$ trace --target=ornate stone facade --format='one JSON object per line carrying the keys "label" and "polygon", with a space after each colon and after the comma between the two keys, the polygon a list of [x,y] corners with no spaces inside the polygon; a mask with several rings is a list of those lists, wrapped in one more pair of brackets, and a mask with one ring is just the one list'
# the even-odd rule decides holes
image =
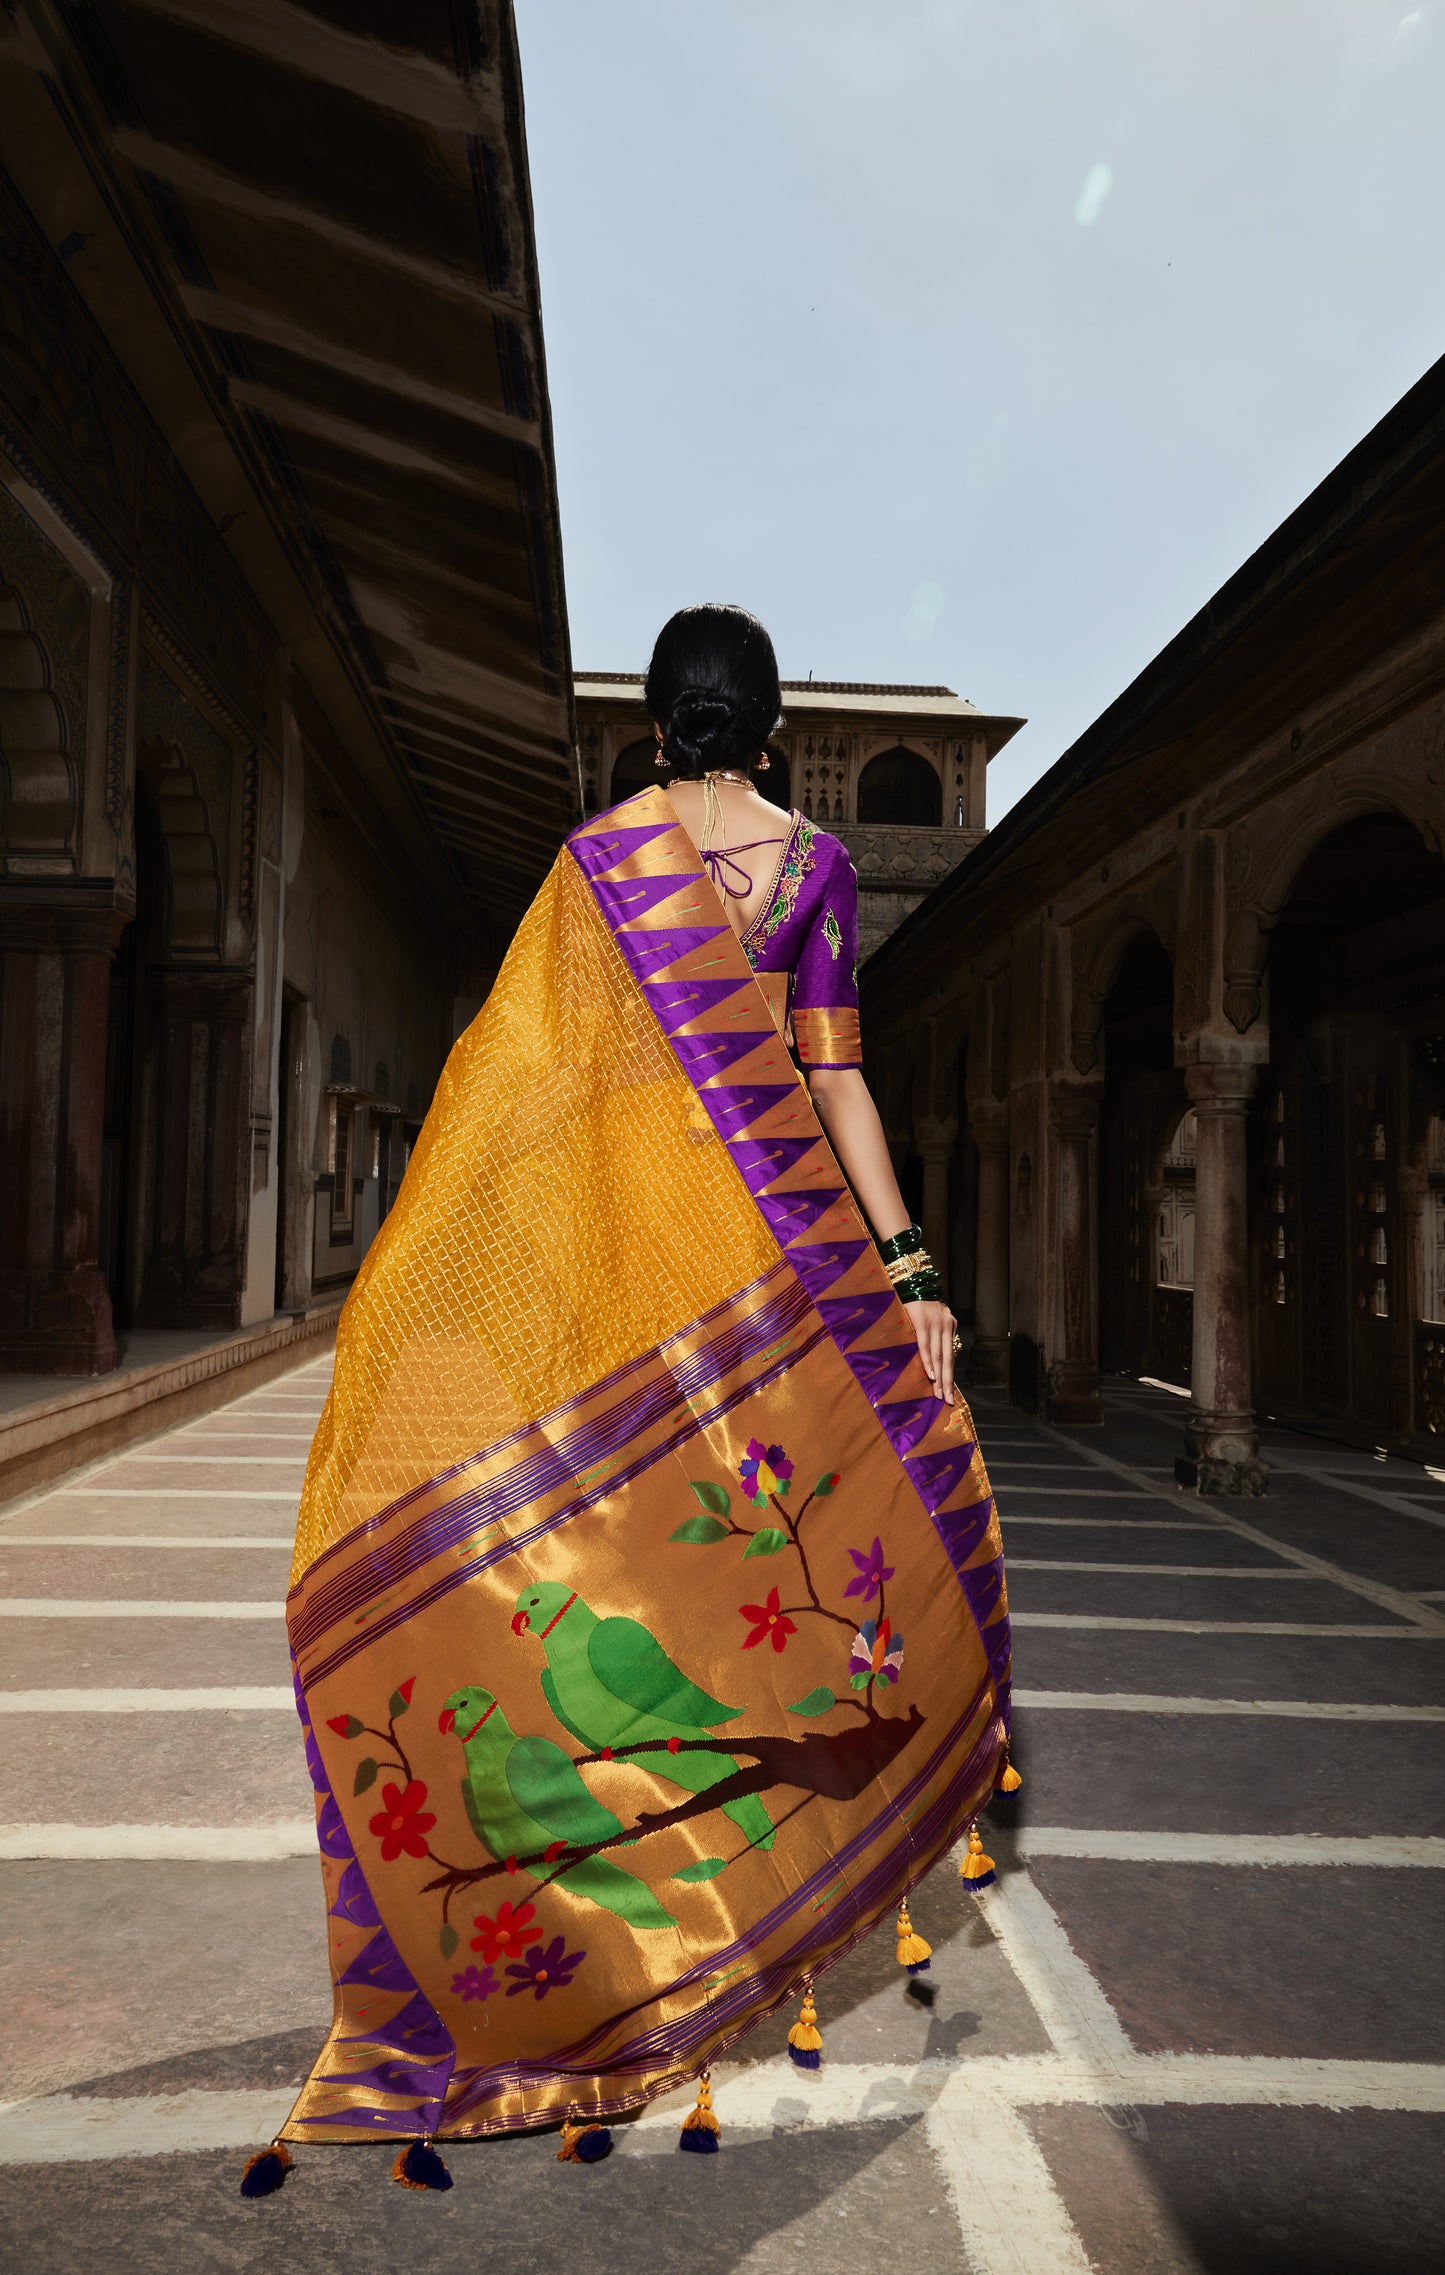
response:
{"label": "ornate stone facade", "polygon": [[[860,886],[860,958],[869,956],[981,840],[986,829],[986,766],[1023,723],[1020,719],[984,714],[946,688],[810,682],[784,682],[785,724],[769,747],[772,764],[757,786],[781,805],[793,805],[843,840],[855,862]],[[588,811],[600,810],[657,778],[639,674],[579,674],[576,689],[581,776]]]}
{"label": "ornate stone facade", "polygon": [[1101,1369],[1159,1378],[1189,1392],[1181,1475],[1207,1493],[1261,1491],[1256,1407],[1375,1444],[1438,1452],[1445,1246],[1445,480],[1445,363],[1434,369],[922,907],[864,971],[864,1033],[893,1145],[916,1186],[929,1177],[937,1128],[957,1121],[947,1213],[955,1301],[974,1326],[974,1373],[1064,1421],[1098,1418]]}

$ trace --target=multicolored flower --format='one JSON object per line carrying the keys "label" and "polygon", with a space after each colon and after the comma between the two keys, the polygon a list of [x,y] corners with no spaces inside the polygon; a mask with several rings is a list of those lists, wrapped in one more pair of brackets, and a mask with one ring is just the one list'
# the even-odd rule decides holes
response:
{"label": "multicolored flower", "polygon": [[527,1945],[541,1941],[543,1930],[531,1924],[535,1918],[535,1906],[527,1901],[515,1907],[510,1901],[502,1901],[495,1916],[482,1914],[474,1917],[473,1926],[479,1931],[471,1940],[471,1948],[482,1953],[484,1961],[489,1965],[501,1958],[514,1958],[520,1955]]}
{"label": "multicolored flower", "polygon": [[752,1629],[741,1646],[745,1650],[753,1649],[766,1639],[770,1639],[775,1652],[782,1653],[788,1637],[798,1632],[795,1622],[782,1611],[778,1586],[769,1590],[765,1604],[746,1604],[739,1607],[740,1615],[752,1624]]}
{"label": "multicolored flower", "polygon": [[875,1682],[887,1685],[896,1684],[903,1659],[904,1646],[902,1635],[892,1633],[890,1622],[886,1618],[879,1622],[867,1620],[855,1636],[849,1659],[850,1688],[861,1691]]}
{"label": "multicolored flower", "polygon": [[886,1566],[881,1540],[875,1535],[871,1550],[865,1553],[851,1548],[848,1553],[856,1568],[855,1575],[844,1588],[844,1597],[860,1596],[867,1602],[879,1591],[883,1583],[894,1577],[896,1568]]}
{"label": "multicolored flower", "polygon": [[764,1506],[769,1495],[786,1496],[795,1468],[779,1445],[766,1446],[759,1440],[751,1439],[738,1473],[747,1497],[756,1506]]}
{"label": "multicolored flower", "polygon": [[577,1967],[585,1959],[586,1951],[566,1952],[564,1937],[558,1934],[545,1948],[526,1952],[520,1964],[509,1965],[505,1973],[514,1980],[505,1994],[511,1998],[532,1989],[539,2001],[551,1990],[568,1986]]}
{"label": "multicolored flower", "polygon": [[427,1835],[436,1823],[435,1814],[423,1810],[428,1788],[422,1781],[410,1780],[404,1789],[396,1784],[388,1784],[382,1788],[383,1809],[369,1820],[371,1833],[381,1839],[382,1861],[396,1861],[403,1853],[418,1860],[427,1856]]}
{"label": "multicolored flower", "polygon": [[451,1987],[453,1995],[464,2001],[484,2001],[496,1992],[500,1986],[495,1970],[489,1965],[482,1969],[469,1965],[453,1977]]}

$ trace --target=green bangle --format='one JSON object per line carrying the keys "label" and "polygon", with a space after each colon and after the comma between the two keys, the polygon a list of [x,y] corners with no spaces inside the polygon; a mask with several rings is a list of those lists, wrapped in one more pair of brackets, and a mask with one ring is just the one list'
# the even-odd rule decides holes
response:
{"label": "green bangle", "polygon": [[905,1304],[920,1301],[942,1302],[943,1298],[943,1286],[941,1276],[936,1270],[930,1269],[916,1274],[896,1284],[893,1291],[900,1302]]}
{"label": "green bangle", "polygon": [[877,1244],[879,1258],[886,1264],[921,1250],[924,1244],[924,1232],[918,1224],[913,1223],[900,1232]]}

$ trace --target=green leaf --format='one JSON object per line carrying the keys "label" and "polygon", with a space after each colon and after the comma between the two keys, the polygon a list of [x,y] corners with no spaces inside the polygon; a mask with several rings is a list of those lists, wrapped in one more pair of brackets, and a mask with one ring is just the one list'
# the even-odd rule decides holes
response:
{"label": "green leaf", "polygon": [[703,1507],[715,1515],[725,1517],[730,1514],[730,1497],[727,1490],[719,1484],[709,1481],[690,1481],[690,1488]]}
{"label": "green leaf", "polygon": [[788,1545],[788,1535],[777,1527],[761,1528],[755,1533],[744,1552],[744,1560],[757,1556],[772,1556]]}
{"label": "green leaf", "polygon": [[439,1936],[439,1949],[444,1960],[450,1960],[458,1946],[459,1940],[458,1930],[448,1922],[441,1928]]}
{"label": "green leaf", "polygon": [[788,1707],[789,1712],[808,1717],[814,1717],[824,1714],[835,1706],[837,1702],[834,1691],[826,1686],[821,1686],[809,1692],[804,1698]]}
{"label": "green leaf", "polygon": [[394,1720],[409,1710],[410,1698],[408,1694],[411,1686],[408,1685],[393,1692],[388,1703],[388,1714]]}
{"label": "green leaf", "polygon": [[827,1497],[832,1494],[840,1481],[839,1473],[829,1472],[820,1477],[814,1488],[814,1497]]}
{"label": "green leaf", "polygon": [[860,1691],[866,1689],[873,1678],[871,1671],[854,1674],[850,1679],[850,1688],[856,1691]]}
{"label": "green leaf", "polygon": [[728,1527],[713,1516],[698,1516],[687,1520],[670,1535],[670,1540],[688,1542],[696,1544],[711,1544],[728,1537]]}
{"label": "green leaf", "polygon": [[358,1796],[370,1788],[377,1778],[379,1765],[374,1758],[365,1757],[358,1766],[353,1791],[354,1795]]}
{"label": "green leaf", "polygon": [[725,1869],[727,1860],[719,1857],[707,1857],[696,1860],[671,1877],[684,1882],[699,1882],[713,1879]]}

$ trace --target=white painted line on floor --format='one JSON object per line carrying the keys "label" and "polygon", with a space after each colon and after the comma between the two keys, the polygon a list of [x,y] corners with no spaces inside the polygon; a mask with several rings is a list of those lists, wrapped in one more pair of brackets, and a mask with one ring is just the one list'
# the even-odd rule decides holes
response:
{"label": "white painted line on floor", "polygon": [[1349,1866],[1445,1870],[1445,1838],[1421,1836],[1266,1835],[1244,1832],[1219,1833],[1028,1827],[1020,1830],[1016,1851],[1025,1862],[1036,1857],[1063,1857],[1134,1862],[1222,1866],[1232,1870],[1251,1867],[1306,1866],[1334,1869]]}
{"label": "white painted line on floor", "polygon": [[0,1618],[117,1619],[166,1618],[281,1621],[285,1610],[280,1601],[194,1601],[34,1598],[0,1598]]}
{"label": "white painted line on floor", "polygon": [[303,1818],[262,1825],[222,1827],[113,1824],[94,1826],[67,1824],[0,1824],[0,1860],[266,1862],[316,1854],[317,1839],[314,1819]]}
{"label": "white painted line on floor", "polygon": [[[971,2108],[987,2098],[1006,2108],[1059,2105],[1317,2107],[1445,2114],[1445,2065],[1239,2056],[1132,2054],[1104,2081],[1090,2061],[1056,2055],[993,2056],[899,2064],[833,2063],[805,2078],[781,2059],[753,2065],[718,2064],[713,2080],[715,2106],[725,2127],[772,2134],[924,2117],[956,2100]],[[59,2094],[0,2104],[0,2164],[75,2162],[225,2149],[247,2153],[265,2145],[288,2118],[297,2095],[284,2090],[192,2089],[174,2093],[117,2097]],[[615,2145],[622,2154],[674,2153],[681,2096],[672,2095],[616,2129]],[[328,2147],[300,2145],[298,2166],[330,2154]],[[442,2139],[443,2148],[461,2153],[464,2145]],[[1054,2275],[1036,2264],[1030,2275]]]}
{"label": "white painted line on floor", "polygon": [[1169,1532],[1198,1531],[1217,1533],[1218,1528],[1209,1520],[1119,1517],[1081,1517],[1016,1513],[1010,1509],[1003,1521],[1010,1530],[1019,1526],[1042,1526],[1093,1529],[1149,1529]]}
{"label": "white painted line on floor", "polygon": [[[1218,1499],[1210,1502],[1208,1511],[1219,1526],[1270,1550],[1276,1555],[1301,1567],[1414,1623],[1418,1630],[1445,1636],[1445,1617],[1413,1601],[1406,1592],[1363,1578],[1282,1540],[1226,1511]],[[1133,1481],[1155,1498],[1165,1499],[1177,1506],[1177,1489],[1155,1483],[1141,1471],[1093,1447],[1081,1448],[1093,1463],[1108,1472]],[[1051,1436],[1060,1436],[1052,1424],[1039,1423],[1039,1430]]]}
{"label": "white painted line on floor", "polygon": [[941,2167],[963,2242],[967,2263],[979,2275],[1093,2275],[1090,2263],[1043,2155],[1020,2114],[1000,2101],[944,2090],[926,2119],[927,2138]]}
{"label": "white painted line on floor", "polygon": [[1304,1582],[1314,1577],[1295,1568],[1203,1565],[1178,1565],[1008,1557],[1010,1571],[1022,1569],[1190,1578],[1214,1578]]}
{"label": "white painted line on floor", "polygon": [[1412,1592],[1417,1600],[1428,1602],[1445,1601],[1445,1590],[1418,1590]]}
{"label": "white painted line on floor", "polygon": [[1049,1627],[1106,1631],[1133,1631],[1202,1634],[1278,1635],[1319,1638],[1436,1641],[1435,1631],[1418,1625],[1381,1626],[1367,1625],[1300,1624],[1285,1622],[1233,1622],[1162,1618],[1123,1617],[1043,1612],[1011,1612],[1011,1624],[1015,1627]]}
{"label": "white painted line on floor", "polygon": [[58,1489],[45,1497],[46,1502],[97,1498],[153,1501],[167,1499],[196,1501],[208,1504],[216,1501],[239,1500],[250,1502],[275,1502],[297,1507],[298,1493],[290,1491],[202,1488],[137,1488],[86,1486]]}
{"label": "white painted line on floor", "polygon": [[1057,1691],[1013,1688],[1013,1705],[1031,1710],[1046,1709],[1186,1715],[1251,1715],[1339,1720],[1445,1721],[1445,1706],[1257,1699],[1251,1700],[1157,1694]]}
{"label": "white painted line on floor", "polygon": [[295,1545],[290,1534],[279,1536],[224,1535],[201,1536],[138,1534],[23,1534],[0,1532],[0,1550],[13,1545],[55,1547],[125,1549],[129,1548],[206,1550],[213,1549],[263,1549],[291,1553]]}
{"label": "white painted line on floor", "polygon": [[1088,1967],[1076,1954],[1055,1912],[1025,1873],[1011,1873],[975,1898],[1037,2013],[1055,2051],[1094,2064],[1105,2078],[1133,2050],[1113,2009]]}
{"label": "white painted line on floor", "polygon": [[188,1451],[178,1452],[129,1452],[119,1457],[112,1466],[137,1466],[156,1463],[176,1464],[182,1462],[196,1466],[223,1466],[233,1469],[237,1467],[282,1466],[290,1468],[301,1467],[296,1456],[267,1456],[249,1453],[222,1455],[195,1454]]}
{"label": "white painted line on floor", "polygon": [[274,1686],[213,1686],[186,1688],[113,1687],[0,1690],[0,1714],[46,1714],[71,1713],[93,1715],[141,1712],[281,1711],[296,1714],[295,1694],[289,1686]]}
{"label": "white painted line on floor", "polygon": [[[1005,1479],[1003,1488],[1007,1494],[1027,1495],[1031,1499],[1039,1497],[1098,1498],[1110,1500],[1116,1504],[1136,1502],[1140,1496],[1136,1493],[1122,1493],[1116,1488],[1084,1486],[1048,1486],[1028,1484],[1013,1484]],[[991,1462],[988,1466],[991,1479],[1000,1473]]]}
{"label": "white painted line on floor", "polygon": [[1400,1494],[1355,1480],[1338,1470],[1323,1472],[1319,1465],[1291,1459],[1270,1445],[1265,1454],[1266,1464],[1286,1472],[1309,1477],[1313,1482],[1326,1484],[1336,1490],[1398,1513],[1402,1513],[1438,1528],[1445,1528],[1445,1513],[1438,1508],[1429,1508]]}

